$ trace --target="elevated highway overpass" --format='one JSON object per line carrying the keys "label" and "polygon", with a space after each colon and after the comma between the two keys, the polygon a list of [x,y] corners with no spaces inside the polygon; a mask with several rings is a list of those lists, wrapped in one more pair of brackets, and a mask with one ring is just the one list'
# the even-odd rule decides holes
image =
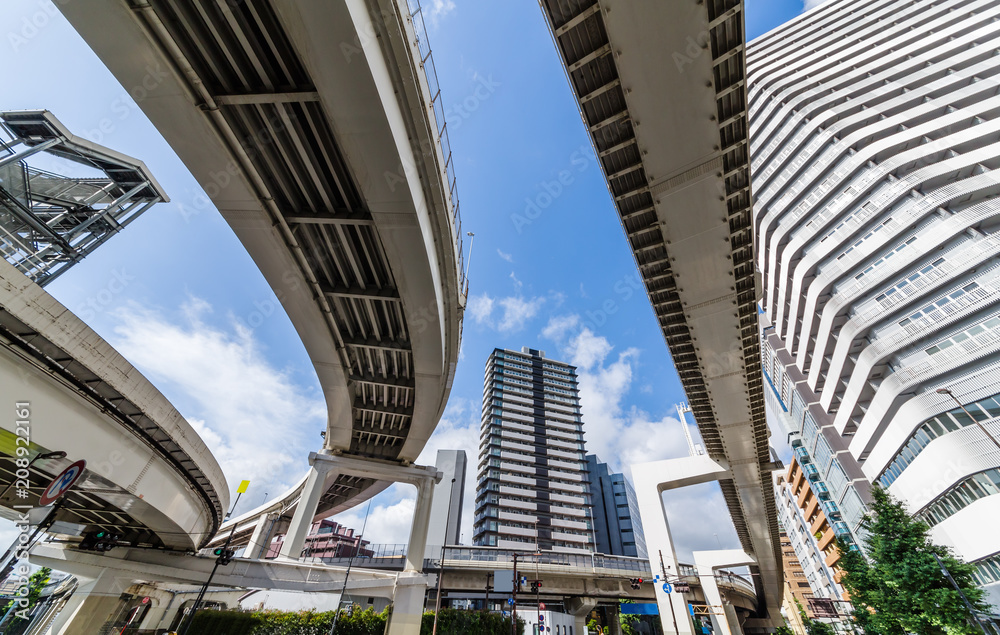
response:
{"label": "elevated highway overpass", "polygon": [[744,551],[751,556],[762,610],[746,626],[765,629],[781,624],[782,574],[774,496],[769,471],[775,468],[769,450],[758,337],[750,175],[747,145],[744,8],[742,0],[687,0],[663,2],[630,2],[619,0],[539,0],[584,123],[601,164],[614,205],[708,452],[716,466],[668,484],[664,466],[653,466],[637,479],[645,535],[652,554],[661,547],[669,558],[673,550],[659,498],[662,489],[717,479]]}
{"label": "elevated highway overpass", "polygon": [[[197,3],[179,0],[98,0],[85,6],[61,6],[63,13],[125,88],[141,84],[154,68],[159,82],[138,105],[198,180],[267,279],[295,327],[314,366],[326,400],[329,416],[320,460],[301,483],[281,499],[235,521],[246,541],[264,513],[277,511],[290,521],[284,556],[298,557],[310,522],[359,504],[394,482],[335,462],[337,457],[369,459],[381,469],[390,463],[404,468],[418,457],[445,407],[458,357],[465,295],[457,192],[436,80],[420,18],[403,0],[302,0],[291,2],[248,0],[237,3]],[[429,504],[429,495],[420,494],[417,515]]]}
{"label": "elevated highway overpass", "polygon": [[219,530],[230,493],[220,466],[194,430],[159,391],[106,342],[77,317],[8,262],[0,258],[0,398],[9,412],[0,422],[0,515],[21,523],[25,513],[34,524],[51,508],[38,508],[39,496],[54,477],[75,461],[86,460],[87,470],[49,520],[61,522],[64,532],[79,533],[101,529],[120,535],[120,544],[158,549],[189,550],[199,549]]}
{"label": "elevated highway overpass", "polygon": [[[93,633],[103,625],[100,617],[115,614],[123,593],[137,584],[147,589],[189,588],[207,580],[215,558],[170,552],[143,550],[117,550],[108,555],[83,552],[55,543],[43,543],[32,549],[32,560],[38,564],[74,574],[84,581],[86,594],[100,593],[104,610],[85,613]],[[216,588],[341,594],[345,591],[353,596],[392,598],[405,564],[405,555],[393,557],[294,561],[279,559],[236,558],[228,567],[220,568],[214,580]],[[540,556],[527,552],[520,552],[518,573],[543,582],[537,600],[553,605],[592,607],[600,604],[615,606],[623,598],[648,603],[664,593],[653,581],[647,560],[620,556],[547,553]],[[451,546],[423,563],[427,578],[444,598],[483,599],[488,574],[513,569],[513,552],[499,548]],[[694,605],[710,604],[703,582],[711,578],[725,600],[744,618],[756,609],[756,593],[753,583],[740,575],[697,570],[694,566],[683,564],[680,579],[691,587],[682,599]],[[63,613],[77,612],[83,602],[71,598]],[[536,601],[535,594],[524,593],[519,600],[529,607]],[[631,588],[630,579],[638,577],[645,579],[639,590]],[[510,594],[494,592],[490,596],[503,603]],[[172,619],[161,612],[160,619]]]}
{"label": "elevated highway overpass", "polygon": [[391,633],[417,627],[424,597],[421,567],[436,469],[413,466],[444,410],[457,364],[466,294],[457,193],[440,96],[418,4],[395,0],[246,0],[236,3],[201,3],[184,0],[98,0],[85,6],[63,5],[60,9],[124,87],[147,87],[140,107],[199,182],[252,257],[291,320],[315,368],[329,411],[323,446],[310,456],[311,471],[284,496],[220,528],[225,536],[235,527],[246,542],[270,519],[289,523],[281,556],[297,560],[312,521],[345,510],[377,494],[395,481],[417,487],[417,502],[406,570],[397,582]]}

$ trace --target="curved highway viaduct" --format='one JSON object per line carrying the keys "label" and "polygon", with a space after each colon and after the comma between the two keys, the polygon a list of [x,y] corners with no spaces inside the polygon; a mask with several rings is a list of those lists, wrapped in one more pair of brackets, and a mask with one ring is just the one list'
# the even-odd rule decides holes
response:
{"label": "curved highway viaduct", "polygon": [[[411,571],[420,570],[435,469],[411,466],[436,426],[446,404],[458,358],[465,296],[457,196],[443,119],[434,113],[439,97],[420,17],[414,20],[405,0],[251,0],[211,3],[182,0],[99,0],[59,8],[125,88],[145,86],[147,96],[138,104],[196,178],[253,258],[293,323],[316,370],[329,412],[324,446],[310,457],[311,470],[298,487],[273,505],[291,519],[281,556],[298,559],[311,521],[354,506],[396,481],[414,484],[418,493],[411,543]],[[416,625],[423,603],[423,587],[417,583],[396,597],[392,631]],[[236,521],[246,540],[259,523]],[[266,522],[266,507],[250,515]]]}

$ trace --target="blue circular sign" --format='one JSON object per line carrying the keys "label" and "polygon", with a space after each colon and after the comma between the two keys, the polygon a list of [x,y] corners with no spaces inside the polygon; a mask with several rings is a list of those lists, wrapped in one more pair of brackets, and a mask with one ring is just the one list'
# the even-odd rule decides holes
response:
{"label": "blue circular sign", "polygon": [[666,582],[665,582],[662,587],[663,591],[668,594],[672,592],[673,589],[670,583]]}

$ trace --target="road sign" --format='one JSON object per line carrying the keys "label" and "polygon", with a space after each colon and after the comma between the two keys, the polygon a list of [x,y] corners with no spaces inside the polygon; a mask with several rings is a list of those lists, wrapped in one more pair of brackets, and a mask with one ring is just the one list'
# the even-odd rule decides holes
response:
{"label": "road sign", "polygon": [[39,501],[39,506],[44,507],[50,505],[68,491],[82,475],[86,466],[86,461],[81,460],[74,463],[68,467],[53,480],[44,491]]}
{"label": "road sign", "polygon": [[513,598],[508,598],[507,601],[508,605],[512,605],[511,606],[515,603],[514,602]]}
{"label": "road sign", "polygon": [[539,610],[545,610],[545,608],[546,608],[544,603],[539,603]]}
{"label": "road sign", "polygon": [[672,592],[673,588],[671,584],[667,582],[664,582],[662,586],[662,590],[666,593],[668,594]]}

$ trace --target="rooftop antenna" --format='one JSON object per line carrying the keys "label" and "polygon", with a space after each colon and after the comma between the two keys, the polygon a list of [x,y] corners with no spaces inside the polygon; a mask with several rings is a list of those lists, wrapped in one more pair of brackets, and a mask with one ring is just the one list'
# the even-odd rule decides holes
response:
{"label": "rooftop antenna", "polygon": [[689,456],[694,456],[701,453],[697,452],[686,420],[685,413],[692,413],[691,408],[685,403],[683,402],[676,405],[677,416],[682,425],[689,450]]}

